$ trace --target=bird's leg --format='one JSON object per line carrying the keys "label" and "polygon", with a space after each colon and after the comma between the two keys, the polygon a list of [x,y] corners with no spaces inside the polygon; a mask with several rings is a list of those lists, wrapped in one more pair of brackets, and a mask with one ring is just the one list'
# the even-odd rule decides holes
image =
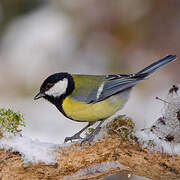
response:
{"label": "bird's leg", "polygon": [[84,138],[83,139],[81,142],[81,144],[87,141],[89,144],[92,142],[95,136],[96,135],[100,132],[101,126],[105,120],[105,119],[101,121],[91,134],[87,136]]}
{"label": "bird's leg", "polygon": [[64,143],[68,142],[69,141],[73,142],[71,141],[77,139],[82,139],[82,136],[81,138],[80,134],[85,131],[88,127],[92,126],[95,122],[89,122],[88,125],[87,125],[83,128],[77,133],[75,134],[71,137],[66,137],[64,141]]}

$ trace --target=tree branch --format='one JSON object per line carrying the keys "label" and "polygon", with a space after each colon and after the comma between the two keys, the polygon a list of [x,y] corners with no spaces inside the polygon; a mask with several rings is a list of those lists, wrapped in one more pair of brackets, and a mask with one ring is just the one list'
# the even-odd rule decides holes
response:
{"label": "tree branch", "polygon": [[[78,180],[83,179],[96,179],[104,177],[110,175],[118,173],[135,174],[140,176],[144,176],[153,179],[161,180],[172,179],[170,180],[176,179],[180,177],[180,156],[171,156],[167,154],[158,153],[153,151],[149,149],[142,149],[138,143],[134,142],[126,141],[122,142],[120,138],[116,136],[111,135],[104,138],[93,145],[89,145],[85,144],[81,146],[80,144],[76,144],[66,147],[55,149],[58,153],[58,157],[57,164],[53,165],[47,165],[43,163],[31,164],[24,166],[20,154],[8,151],[0,150],[0,179],[7,180],[5,179],[11,180],[24,179],[22,180],[34,179],[54,179],[52,180],[61,179],[74,179]],[[100,165],[104,166],[104,169],[98,167],[102,166]]]}

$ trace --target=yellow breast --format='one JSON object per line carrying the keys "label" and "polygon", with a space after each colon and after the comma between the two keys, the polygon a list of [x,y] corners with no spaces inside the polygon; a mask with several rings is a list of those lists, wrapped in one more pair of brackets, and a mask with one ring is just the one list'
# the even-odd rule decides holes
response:
{"label": "yellow breast", "polygon": [[70,96],[64,99],[62,106],[65,113],[68,117],[70,117],[75,120],[82,121],[87,121],[87,122],[100,120],[101,119],[105,119],[111,116],[120,109],[121,109],[124,104],[125,104],[125,100],[123,99],[118,95],[115,95],[103,101],[92,104],[86,104],[86,103],[73,100]]}

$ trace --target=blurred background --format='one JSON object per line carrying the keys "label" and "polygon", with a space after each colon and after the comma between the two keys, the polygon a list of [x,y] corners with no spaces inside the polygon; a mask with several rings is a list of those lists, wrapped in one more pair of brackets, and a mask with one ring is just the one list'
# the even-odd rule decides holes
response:
{"label": "blurred background", "polygon": [[[180,57],[180,44],[179,40],[180,30],[180,0],[121,0],[117,1],[101,0],[56,0],[52,1],[48,0],[0,0],[0,7],[0,107],[11,108],[24,114],[25,120],[28,126],[24,130],[24,135],[43,141],[58,143],[62,143],[65,137],[72,135],[85,125],[84,123],[79,123],[68,120],[61,115],[56,108],[43,100],[33,101],[33,97],[37,93],[42,82],[49,75],[56,72],[64,72],[92,74],[132,73],[137,71],[164,56],[170,54],[175,54]],[[180,62],[177,60],[154,74],[152,77],[138,85],[131,94],[131,98],[125,107],[120,113],[132,117],[136,124],[137,129],[148,127],[162,114],[163,103],[155,100],[156,95],[165,99],[169,89],[172,85],[180,83],[180,73],[179,68]],[[117,176],[104,178],[107,179],[126,179],[128,176]],[[146,179],[141,177],[132,177],[129,179]]]}

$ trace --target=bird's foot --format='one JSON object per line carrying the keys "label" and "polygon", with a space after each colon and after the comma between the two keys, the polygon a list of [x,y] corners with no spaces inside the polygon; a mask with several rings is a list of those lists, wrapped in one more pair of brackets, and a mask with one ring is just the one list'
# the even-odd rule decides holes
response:
{"label": "bird's foot", "polygon": [[81,139],[82,139],[82,138],[79,133],[76,134],[70,137],[66,137],[64,141],[65,144],[67,142],[70,141],[72,142],[72,140]]}
{"label": "bird's foot", "polygon": [[101,127],[97,127],[92,133],[84,138],[83,139],[81,142],[81,145],[86,142],[88,142],[90,146],[91,144],[91,143],[96,135],[100,132]]}

